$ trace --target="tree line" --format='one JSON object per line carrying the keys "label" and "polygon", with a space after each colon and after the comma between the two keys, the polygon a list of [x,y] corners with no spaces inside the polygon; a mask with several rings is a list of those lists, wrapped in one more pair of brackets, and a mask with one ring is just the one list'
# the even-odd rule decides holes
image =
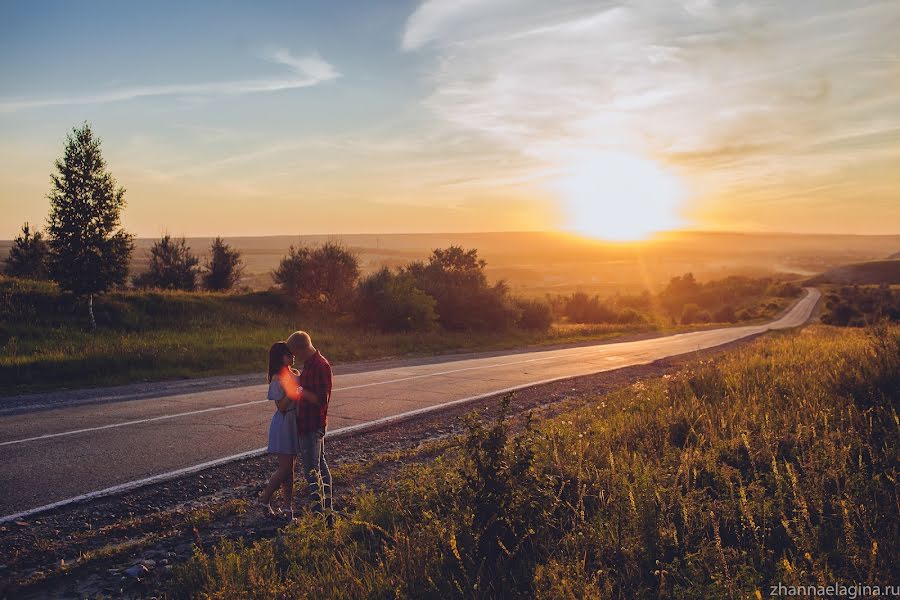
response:
{"label": "tree line", "polygon": [[364,327],[374,327],[382,331],[427,331],[438,327],[452,331],[476,330],[483,331],[498,331],[516,326],[528,329],[546,329],[553,323],[549,304],[512,297],[505,282],[489,283],[485,274],[486,262],[478,257],[477,249],[465,249],[459,246],[433,250],[427,260],[413,262],[394,270],[384,267],[363,277],[360,272],[358,259],[352,251],[335,242],[327,242],[317,247],[291,247],[273,273],[273,280],[286,294],[302,305],[317,306],[333,311],[351,313],[356,323]]}
{"label": "tree line", "polygon": [[[553,319],[548,303],[511,297],[505,282],[489,284],[484,271],[486,264],[476,251],[455,246],[434,250],[430,257],[394,270],[385,268],[362,278],[357,255],[334,241],[314,247],[292,246],[272,274],[274,284],[299,305],[336,312],[352,313],[357,324],[387,331],[423,331],[438,327],[450,330],[499,330],[514,326],[535,329],[548,329]],[[127,284],[135,238],[120,226],[120,216],[125,204],[125,188],[118,185],[102,157],[100,141],[86,123],[67,134],[63,156],[55,162],[46,232],[35,231],[27,222],[15,240],[5,264],[5,274],[16,277],[53,280],[63,291],[87,298],[92,327],[96,327],[93,311],[93,295]],[[201,267],[199,258],[193,254],[184,237],[174,238],[167,234],[151,246],[147,270],[130,279],[134,287],[192,291],[200,284],[208,291],[227,291],[237,286],[243,271],[241,253],[217,237],[210,248],[210,259]]]}

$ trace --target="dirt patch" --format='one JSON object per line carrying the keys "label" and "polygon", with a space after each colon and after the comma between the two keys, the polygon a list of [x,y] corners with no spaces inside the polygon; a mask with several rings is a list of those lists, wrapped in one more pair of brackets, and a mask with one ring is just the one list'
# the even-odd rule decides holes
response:
{"label": "dirt patch", "polygon": [[[253,540],[274,537],[287,520],[263,516],[251,503],[274,467],[272,457],[264,456],[215,467],[196,474],[134,490],[124,494],[73,505],[0,526],[0,598],[151,597],[169,577],[173,566],[189,558],[196,544],[207,549],[223,538]],[[500,395],[328,440],[327,455],[335,477],[335,505],[338,510],[350,506],[354,492],[363,486],[375,488],[407,465],[428,461],[458,444],[465,427],[463,416],[476,409],[486,418],[497,416]],[[749,342],[745,339],[716,348],[607,372],[527,388],[514,394],[509,408],[513,427],[521,426],[529,410],[541,419],[565,412],[583,404],[587,398],[605,394],[643,379],[661,376],[691,361],[713,355]],[[302,505],[298,494],[294,506]]]}

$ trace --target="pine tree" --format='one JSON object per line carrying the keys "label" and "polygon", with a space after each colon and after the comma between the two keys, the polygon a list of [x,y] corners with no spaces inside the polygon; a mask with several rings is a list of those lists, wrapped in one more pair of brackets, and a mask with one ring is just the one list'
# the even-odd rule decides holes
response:
{"label": "pine tree", "polygon": [[30,225],[26,222],[22,228],[22,234],[16,237],[6,259],[4,273],[9,276],[28,279],[41,280],[47,278],[47,263],[49,248],[40,231],[32,231]]}
{"label": "pine tree", "polygon": [[134,278],[134,286],[174,290],[193,291],[196,287],[199,259],[191,253],[184,237],[180,239],[174,239],[167,233],[151,247],[149,267],[147,271]]}
{"label": "pine tree", "polygon": [[47,228],[50,249],[49,270],[51,278],[64,290],[79,296],[87,296],[92,328],[96,326],[93,311],[93,296],[125,282],[133,246],[133,237],[120,228],[120,213],[125,204],[125,189],[117,185],[102,156],[100,139],[95,136],[86,122],[82,127],[73,129],[67,138],[63,157],[55,161],[56,173],[51,175],[52,189],[48,195],[51,205]]}
{"label": "pine tree", "polygon": [[205,265],[206,271],[203,276],[204,286],[208,291],[226,291],[232,289],[239,281],[243,272],[243,263],[240,252],[232,248],[218,236],[211,245],[211,258]]}

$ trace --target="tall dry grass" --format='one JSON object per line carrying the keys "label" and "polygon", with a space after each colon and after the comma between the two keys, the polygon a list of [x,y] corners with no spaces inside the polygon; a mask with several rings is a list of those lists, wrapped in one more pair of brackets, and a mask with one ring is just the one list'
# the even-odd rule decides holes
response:
{"label": "tall dry grass", "polygon": [[849,331],[819,326],[792,333],[774,335],[718,359],[696,363],[671,376],[644,382],[605,397],[584,398],[584,407],[511,434],[504,418],[488,424],[473,418],[462,445],[429,466],[410,468],[384,489],[358,493],[351,513],[330,533],[310,518],[284,529],[276,539],[248,544],[224,541],[209,552],[199,551],[180,571],[168,594],[174,597],[231,598],[679,598],[756,598],[767,596],[771,584],[892,583],[900,569],[896,540],[900,538],[898,507],[898,395],[900,391],[900,326]]}

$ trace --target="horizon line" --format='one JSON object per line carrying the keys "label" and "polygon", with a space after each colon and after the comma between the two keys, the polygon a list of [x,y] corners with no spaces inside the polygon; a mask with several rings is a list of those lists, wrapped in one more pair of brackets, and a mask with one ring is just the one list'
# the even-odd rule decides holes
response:
{"label": "horizon line", "polygon": [[[237,235],[179,234],[164,233],[157,236],[134,236],[134,240],[156,240],[166,235],[176,238],[195,239],[237,239],[289,237],[301,239],[305,237],[356,237],[371,236],[375,237],[426,236],[511,235],[546,234],[569,237],[582,242],[616,245],[630,245],[653,242],[664,236],[675,234],[715,235],[786,236],[810,237],[815,236],[887,238],[892,237],[900,237],[900,233],[881,234],[826,232],[806,232],[747,230],[686,229],[656,231],[645,239],[631,240],[622,240],[594,238],[560,230],[521,230],[436,232],[432,231],[410,232],[316,233],[241,234]],[[0,243],[11,243],[13,239],[0,239]]]}

